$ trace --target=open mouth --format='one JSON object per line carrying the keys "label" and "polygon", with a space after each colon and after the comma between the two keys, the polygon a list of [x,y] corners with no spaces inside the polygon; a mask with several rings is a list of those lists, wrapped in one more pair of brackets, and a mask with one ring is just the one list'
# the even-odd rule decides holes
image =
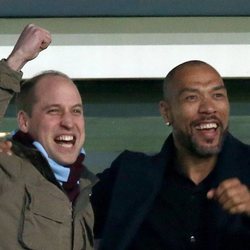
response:
{"label": "open mouth", "polygon": [[200,137],[200,139],[205,139],[206,141],[207,142],[212,143],[217,137],[219,135],[218,131],[219,125],[220,127],[219,123],[215,122],[205,122],[207,123],[202,122],[202,123],[197,124],[196,123],[195,128]]}
{"label": "open mouth", "polygon": [[206,130],[215,129],[215,131],[218,127],[218,124],[214,122],[210,123],[205,123],[197,125],[194,127],[198,130]]}
{"label": "open mouth", "polygon": [[56,143],[63,147],[70,148],[74,146],[76,141],[76,137],[72,135],[61,135],[57,137],[56,136],[55,141]]}

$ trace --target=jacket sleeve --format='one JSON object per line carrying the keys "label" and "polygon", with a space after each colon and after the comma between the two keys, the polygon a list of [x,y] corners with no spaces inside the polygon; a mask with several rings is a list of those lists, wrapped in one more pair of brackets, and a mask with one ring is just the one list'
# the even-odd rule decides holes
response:
{"label": "jacket sleeve", "polygon": [[3,58],[0,62],[0,118],[3,118],[4,115],[11,99],[14,95],[15,93],[20,92],[20,84],[22,77],[22,72],[17,72],[8,67],[7,63]]}
{"label": "jacket sleeve", "polygon": [[99,180],[92,189],[91,202],[93,209],[95,218],[94,231],[94,235],[95,239],[101,239],[102,237],[103,232],[105,223],[108,215],[109,208],[112,196],[113,188],[116,181],[116,177],[119,171],[120,164],[121,160],[123,154],[122,154],[116,158],[113,162],[110,168],[108,168],[101,173],[97,174],[97,176]]}

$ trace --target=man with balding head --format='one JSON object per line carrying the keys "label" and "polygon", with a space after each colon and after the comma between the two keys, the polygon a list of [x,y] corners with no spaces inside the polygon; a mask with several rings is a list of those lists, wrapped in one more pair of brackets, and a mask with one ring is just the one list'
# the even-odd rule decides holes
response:
{"label": "man with balding head", "polygon": [[4,114],[8,103],[12,96],[17,92],[18,113],[17,118],[19,130],[12,136],[12,155],[0,153],[0,219],[1,223],[0,232],[0,249],[9,250],[27,249],[48,250],[93,250],[93,229],[94,217],[89,198],[92,187],[96,181],[96,177],[83,165],[84,155],[82,148],[85,138],[85,126],[82,100],[78,89],[68,76],[58,71],[46,71],[26,81],[20,86],[21,74],[20,70],[28,61],[33,59],[44,49],[48,46],[51,40],[50,35],[47,31],[35,25],[28,25],[23,31],[8,59],[0,61],[0,117]]}
{"label": "man with balding head", "polygon": [[164,98],[160,103],[160,112],[167,126],[172,126],[172,132],[164,144],[160,153],[150,156],[140,153],[125,151],[114,161],[111,167],[97,176],[101,179],[94,188],[92,197],[96,220],[96,237],[101,239],[100,244],[100,249],[105,250],[163,250],[168,249],[179,250],[194,249],[201,250],[250,249],[250,147],[244,144],[235,138],[228,132],[229,104],[226,87],[219,73],[210,65],[201,61],[188,61],[172,69],[165,79],[163,88]]}

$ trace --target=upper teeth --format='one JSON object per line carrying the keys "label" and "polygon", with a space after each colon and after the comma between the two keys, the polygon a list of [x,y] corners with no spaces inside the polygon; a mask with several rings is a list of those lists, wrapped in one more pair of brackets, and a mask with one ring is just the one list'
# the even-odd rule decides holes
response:
{"label": "upper teeth", "polygon": [[215,123],[210,123],[206,124],[203,124],[198,127],[198,129],[206,129],[217,128],[217,124]]}
{"label": "upper teeth", "polygon": [[71,135],[62,135],[58,137],[57,136],[57,140],[68,141],[72,141],[73,140],[73,136]]}

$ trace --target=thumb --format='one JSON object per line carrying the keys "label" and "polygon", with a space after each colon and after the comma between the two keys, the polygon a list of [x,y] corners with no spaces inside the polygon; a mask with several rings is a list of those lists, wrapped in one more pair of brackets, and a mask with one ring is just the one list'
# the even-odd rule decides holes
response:
{"label": "thumb", "polygon": [[215,196],[215,189],[210,189],[207,193],[207,198],[209,199],[213,199]]}
{"label": "thumb", "polygon": [[0,145],[0,152],[10,155],[12,155],[12,153],[11,149],[12,145],[11,141],[3,141],[5,142],[1,142]]}

